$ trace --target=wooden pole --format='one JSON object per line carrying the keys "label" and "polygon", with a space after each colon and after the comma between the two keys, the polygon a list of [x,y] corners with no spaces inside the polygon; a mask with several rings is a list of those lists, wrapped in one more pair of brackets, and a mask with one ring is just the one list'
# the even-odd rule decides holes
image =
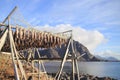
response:
{"label": "wooden pole", "polygon": [[[11,29],[10,25],[9,25],[8,26],[9,32],[10,45],[11,49],[12,62],[13,62],[14,69],[16,80],[20,80],[19,77],[17,67],[15,63],[14,51],[13,51],[12,38]],[[8,19],[8,23],[9,24],[9,21]]]}
{"label": "wooden pole", "polygon": [[[40,80],[40,60],[38,60],[38,80]],[[40,57],[40,55],[38,49],[36,49],[36,50],[38,54],[39,59]]]}
{"label": "wooden pole", "polygon": [[75,76],[77,75],[77,79],[80,80],[79,75],[79,70],[78,65],[77,58],[74,47],[75,47],[73,41],[73,35],[71,33],[72,39],[71,43],[72,51],[72,57],[73,55],[72,62],[72,66],[73,72],[72,70],[73,80],[75,80]]}
{"label": "wooden pole", "polygon": [[38,80],[40,80],[40,61],[38,61],[38,68],[39,66],[38,71],[39,69],[38,74],[38,78],[39,76]]}
{"label": "wooden pole", "polygon": [[[46,73],[46,69],[45,68],[42,60],[40,61],[41,60],[37,60],[39,61],[39,65],[41,64],[42,67],[44,72]],[[37,53],[38,53],[38,57],[41,58],[40,54],[38,49],[36,49]],[[47,80],[48,80],[48,76],[46,76]],[[39,67],[40,67],[41,66],[39,66]],[[40,73],[40,70],[39,71]]]}
{"label": "wooden pole", "polygon": [[17,6],[15,6],[15,7],[5,19],[2,23],[4,23],[9,19],[7,18],[11,18],[9,17],[14,13],[17,8]]}
{"label": "wooden pole", "polygon": [[0,39],[0,52],[2,48],[5,43],[8,31],[8,28],[6,28],[5,31]]}
{"label": "wooden pole", "polygon": [[75,66],[74,59],[72,59],[72,80],[75,80],[75,74],[74,76],[75,72]]}
{"label": "wooden pole", "polygon": [[[17,79],[18,80],[19,80],[19,74],[18,76],[17,66],[15,62],[15,57],[16,57],[20,70],[22,74],[22,78],[23,76],[25,80],[27,80],[23,67],[23,66],[18,57],[18,53],[17,53],[16,49],[13,38],[11,28],[10,24],[8,27],[9,28],[9,32],[10,46],[11,50],[12,54],[11,52],[13,60],[13,61],[15,72]],[[9,23],[9,17],[8,19],[8,25]]]}
{"label": "wooden pole", "polygon": [[[32,60],[32,68],[33,66],[32,74],[33,72],[32,76],[32,80],[34,80],[34,60]],[[34,59],[34,50],[35,52],[34,48],[32,52],[32,56]]]}
{"label": "wooden pole", "polygon": [[63,67],[66,61],[67,55],[68,53],[71,40],[70,38],[66,51],[66,52],[64,56],[63,60],[60,66],[60,70],[58,74],[57,80],[59,80],[63,69]]}

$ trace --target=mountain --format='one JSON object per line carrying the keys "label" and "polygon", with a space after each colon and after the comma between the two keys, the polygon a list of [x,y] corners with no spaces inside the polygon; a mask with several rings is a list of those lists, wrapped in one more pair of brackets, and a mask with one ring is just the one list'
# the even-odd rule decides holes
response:
{"label": "mountain", "polygon": [[106,59],[105,58],[98,55],[95,55],[95,57],[101,60],[105,61]]}
{"label": "mountain", "polygon": [[120,61],[114,57],[111,56],[107,57],[102,57],[97,55],[95,56],[103,61]]}
{"label": "mountain", "polygon": [[107,57],[106,59],[110,61],[117,61],[119,60],[114,57]]}
{"label": "mountain", "polygon": [[[87,48],[88,47],[86,47],[77,41],[73,41],[73,45],[75,50],[76,55],[79,56],[85,53],[86,53],[84,56],[79,59],[79,60],[84,61],[99,61],[101,60],[97,58],[91,54]],[[41,57],[48,58],[63,58],[66,50],[66,46],[64,45],[63,44],[60,48],[59,46],[55,48],[51,48],[43,50],[39,50]],[[71,46],[69,51],[71,52],[72,51],[72,47]]]}

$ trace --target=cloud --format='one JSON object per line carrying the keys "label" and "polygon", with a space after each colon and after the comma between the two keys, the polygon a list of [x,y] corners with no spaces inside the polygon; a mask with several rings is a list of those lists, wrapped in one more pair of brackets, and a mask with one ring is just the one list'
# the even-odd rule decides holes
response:
{"label": "cloud", "polygon": [[[93,23],[102,24],[108,22],[113,21],[117,19],[118,19],[119,22],[120,18],[119,20],[120,16],[119,17],[120,9],[119,1],[113,1],[97,0],[92,1],[90,0],[75,0],[77,1],[72,0],[68,0],[64,1],[57,1],[51,2],[50,6],[45,6],[43,7],[48,7],[46,11],[45,9],[46,12],[45,12],[40,9],[40,11],[36,12],[33,13],[38,15],[35,15],[35,17],[39,17],[39,18],[43,23],[45,22],[49,24],[53,24],[61,22],[62,23],[80,24],[84,24],[82,23],[89,24],[95,24]],[[38,4],[34,4],[37,5],[38,7]],[[38,9],[41,8],[40,6]],[[31,9],[30,7],[29,9]]]}
{"label": "cloud", "polygon": [[114,57],[120,60],[120,54],[111,50],[105,50],[97,53],[96,51],[97,55],[98,55],[102,57]]}
{"label": "cloud", "polygon": [[42,26],[37,26],[34,28],[39,29],[43,31],[53,32],[54,33],[61,32],[69,30],[73,30],[73,36],[74,40],[78,41],[84,45],[90,50],[94,50],[97,46],[103,42],[104,42],[105,38],[103,34],[96,30],[91,31],[93,30],[87,30],[83,28],[82,28],[79,26],[73,26],[69,24],[59,24],[61,25],[52,26],[48,25]]}

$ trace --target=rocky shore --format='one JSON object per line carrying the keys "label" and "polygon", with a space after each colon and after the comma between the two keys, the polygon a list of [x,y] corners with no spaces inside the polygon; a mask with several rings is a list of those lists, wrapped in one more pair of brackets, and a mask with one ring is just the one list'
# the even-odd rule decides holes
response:
{"label": "rocky shore", "polygon": [[[86,74],[80,74],[80,77],[79,75],[80,80],[118,80],[110,77],[100,77],[92,75]],[[69,73],[67,73],[63,72],[61,76],[61,80],[72,80],[72,75]],[[50,76],[55,77],[55,73],[48,73],[48,75],[52,75]],[[79,80],[78,79],[76,74],[75,80]]]}

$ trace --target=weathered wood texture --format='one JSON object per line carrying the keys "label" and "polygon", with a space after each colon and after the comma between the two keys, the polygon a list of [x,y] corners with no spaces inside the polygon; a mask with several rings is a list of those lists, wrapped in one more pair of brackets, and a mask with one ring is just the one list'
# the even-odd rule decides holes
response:
{"label": "weathered wood texture", "polygon": [[[27,29],[23,28],[20,28],[16,27],[16,28],[12,30],[12,32],[16,48],[18,51],[21,50],[22,50],[30,48],[45,48],[56,47],[57,45],[60,46],[63,44],[66,44],[67,43],[67,39],[63,37],[57,35],[47,32],[43,32],[32,30]],[[5,44],[2,49],[2,51],[10,51],[10,45],[9,36],[7,36],[7,38],[5,42]],[[2,29],[0,29],[0,36],[2,32]]]}

